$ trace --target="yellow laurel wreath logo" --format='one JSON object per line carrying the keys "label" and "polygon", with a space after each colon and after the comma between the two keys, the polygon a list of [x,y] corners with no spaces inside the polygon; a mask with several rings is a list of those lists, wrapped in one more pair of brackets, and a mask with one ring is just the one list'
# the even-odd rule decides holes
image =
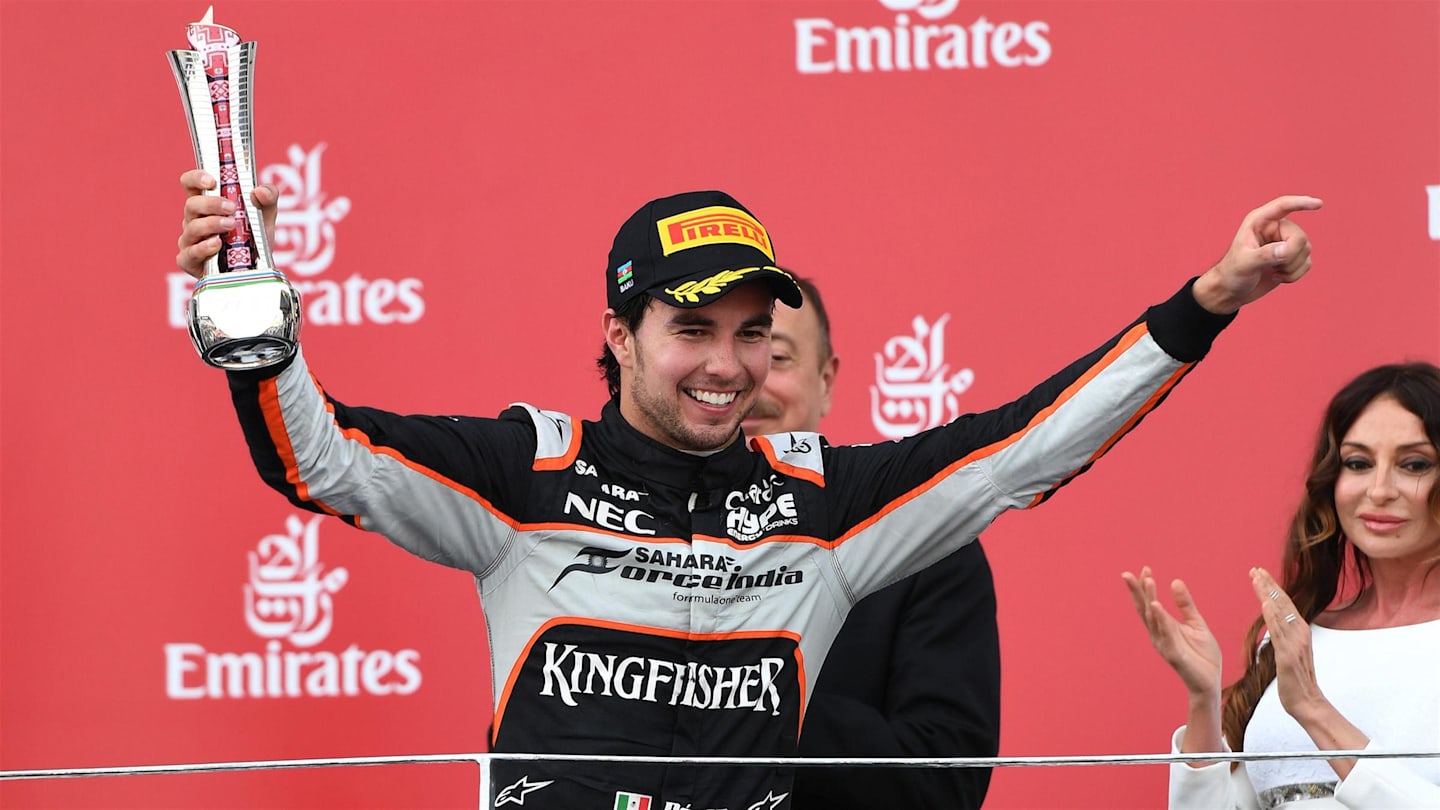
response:
{"label": "yellow laurel wreath logo", "polygon": [[747,268],[739,270],[726,270],[702,280],[686,282],[675,289],[666,288],[665,292],[672,295],[679,302],[699,303],[699,295],[717,295],[728,285],[741,279],[748,274],[756,271],[761,268]]}

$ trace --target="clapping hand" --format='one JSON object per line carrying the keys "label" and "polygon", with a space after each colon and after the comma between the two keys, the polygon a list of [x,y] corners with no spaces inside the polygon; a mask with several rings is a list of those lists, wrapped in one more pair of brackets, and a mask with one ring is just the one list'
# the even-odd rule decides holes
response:
{"label": "clapping hand", "polygon": [[1222,655],[1219,644],[1205,622],[1185,583],[1177,579],[1172,582],[1170,588],[1180,619],[1173,617],[1159,601],[1156,581],[1150,568],[1145,566],[1138,576],[1126,571],[1122,575],[1137,610],[1148,631],[1152,644],[1164,659],[1180,676],[1192,696],[1204,696],[1218,699],[1221,686]]}

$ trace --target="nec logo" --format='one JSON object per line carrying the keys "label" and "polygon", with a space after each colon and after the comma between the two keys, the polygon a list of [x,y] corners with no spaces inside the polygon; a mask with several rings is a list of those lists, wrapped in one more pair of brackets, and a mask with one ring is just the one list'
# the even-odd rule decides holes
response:
{"label": "nec logo", "polygon": [[567,494],[564,510],[564,514],[578,513],[581,517],[603,528],[633,535],[656,535],[653,525],[654,519],[649,513],[637,509],[624,510],[610,502],[594,498],[586,499],[572,492]]}

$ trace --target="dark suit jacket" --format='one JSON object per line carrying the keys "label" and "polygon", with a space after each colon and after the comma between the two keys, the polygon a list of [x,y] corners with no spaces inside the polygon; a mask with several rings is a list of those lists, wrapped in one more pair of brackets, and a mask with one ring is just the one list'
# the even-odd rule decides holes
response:
{"label": "dark suit jacket", "polygon": [[[799,749],[803,756],[838,757],[910,757],[995,756],[998,751],[1000,706],[1000,666],[995,590],[990,568],[978,540],[926,570],[867,597],[854,607],[824,665],[803,722]],[[900,807],[910,810],[979,808],[989,787],[990,769],[870,768],[797,768],[792,802],[795,810]]]}

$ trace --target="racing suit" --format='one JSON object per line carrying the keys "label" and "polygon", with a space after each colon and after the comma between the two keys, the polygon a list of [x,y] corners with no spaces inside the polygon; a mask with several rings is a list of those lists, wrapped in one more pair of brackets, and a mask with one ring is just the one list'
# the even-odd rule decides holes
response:
{"label": "racing suit", "polygon": [[[808,695],[832,642],[856,600],[949,555],[1006,509],[1036,506],[1085,469],[1162,400],[1204,354],[1228,319],[1199,308],[1187,286],[1118,335],[1013,402],[892,443],[829,447],[818,434],[785,434],[736,443],[705,457],[674,450],[633,430],[612,402],[594,422],[518,404],[495,418],[401,415],[341,404],[324,393],[300,355],[281,371],[230,373],[232,396],[255,463],[265,481],[303,508],[335,514],[424,558],[474,574],[487,623],[493,670],[493,751],[672,756],[795,756]],[[494,808],[786,809],[793,773],[789,769],[522,762],[495,763]]]}

